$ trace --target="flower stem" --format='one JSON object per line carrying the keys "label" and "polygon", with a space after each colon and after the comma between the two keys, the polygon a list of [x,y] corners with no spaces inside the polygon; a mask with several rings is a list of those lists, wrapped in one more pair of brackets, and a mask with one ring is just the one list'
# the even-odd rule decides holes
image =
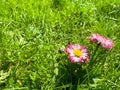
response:
{"label": "flower stem", "polygon": [[89,65],[93,64],[93,63],[96,58],[94,57],[97,55],[95,55],[98,50],[98,49],[100,45],[98,43],[92,55],[90,63],[92,63]]}

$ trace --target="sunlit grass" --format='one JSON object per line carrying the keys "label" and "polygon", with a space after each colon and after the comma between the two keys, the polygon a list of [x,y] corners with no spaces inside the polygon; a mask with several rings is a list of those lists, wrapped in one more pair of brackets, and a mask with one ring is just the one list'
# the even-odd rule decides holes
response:
{"label": "sunlit grass", "polygon": [[[0,3],[0,48],[0,89],[4,90],[20,90],[18,89],[27,90],[33,89],[38,90],[67,90],[65,89],[72,90],[82,90],[86,89],[97,90],[120,90],[120,64],[119,66],[120,60],[120,1],[118,0],[74,0],[1,0]],[[58,50],[65,47],[71,43],[76,43],[87,46],[91,56],[97,46],[90,44],[89,37],[92,33],[98,33],[102,35],[110,38],[114,41],[114,45],[113,49],[107,52],[103,52],[103,49],[100,48],[96,54],[96,60],[90,66],[89,63],[82,65],[82,70],[80,65],[75,64],[75,65],[68,63],[68,59],[66,54]],[[76,68],[76,67],[80,67],[77,73],[70,72]],[[90,67],[87,69],[86,71],[86,67]],[[76,75],[76,78],[72,77]]]}

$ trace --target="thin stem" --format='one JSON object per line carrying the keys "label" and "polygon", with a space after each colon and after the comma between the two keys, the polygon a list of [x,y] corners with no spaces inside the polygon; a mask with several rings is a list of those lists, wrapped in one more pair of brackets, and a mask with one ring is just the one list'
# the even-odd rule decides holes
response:
{"label": "thin stem", "polygon": [[92,56],[91,59],[92,60],[91,63],[94,61],[94,57],[97,55],[95,55],[98,50],[99,46],[99,44],[97,44],[95,51],[94,51]]}
{"label": "thin stem", "polygon": [[90,82],[89,71],[88,73],[88,68],[86,68],[87,76],[88,82]]}

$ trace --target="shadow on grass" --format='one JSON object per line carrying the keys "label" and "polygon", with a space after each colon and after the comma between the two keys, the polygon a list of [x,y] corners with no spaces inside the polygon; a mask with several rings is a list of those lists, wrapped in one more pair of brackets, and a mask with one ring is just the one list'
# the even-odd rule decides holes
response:
{"label": "shadow on grass", "polygon": [[86,80],[87,72],[85,68],[84,70],[81,64],[76,64],[70,63],[65,55],[59,58],[58,59],[59,63],[58,61],[59,65],[58,67],[59,71],[58,76],[56,78],[56,89],[63,90],[77,90],[78,87],[77,86],[84,83],[87,84]]}

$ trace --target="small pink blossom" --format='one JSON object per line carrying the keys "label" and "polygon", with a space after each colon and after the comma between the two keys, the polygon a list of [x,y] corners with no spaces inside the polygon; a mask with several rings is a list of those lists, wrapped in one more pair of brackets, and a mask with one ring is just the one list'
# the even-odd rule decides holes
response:
{"label": "small pink blossom", "polygon": [[80,63],[87,62],[89,61],[88,49],[87,51],[86,47],[78,45],[80,44],[75,44],[75,45],[71,43],[70,45],[65,48],[65,51],[68,55],[69,59],[71,63],[78,63],[76,62]]}
{"label": "small pink blossom", "polygon": [[92,34],[90,37],[90,41],[91,43],[95,43],[100,45],[105,49],[107,50],[112,49],[114,44],[112,40],[108,38],[102,36],[98,34]]}
{"label": "small pink blossom", "polygon": [[104,38],[98,34],[92,34],[90,37],[90,41],[91,43],[95,43],[99,44],[103,41],[104,41],[105,38]]}
{"label": "small pink blossom", "polygon": [[108,50],[113,48],[114,42],[112,40],[108,38],[108,39],[105,40],[105,41],[101,43],[101,45],[104,49]]}

